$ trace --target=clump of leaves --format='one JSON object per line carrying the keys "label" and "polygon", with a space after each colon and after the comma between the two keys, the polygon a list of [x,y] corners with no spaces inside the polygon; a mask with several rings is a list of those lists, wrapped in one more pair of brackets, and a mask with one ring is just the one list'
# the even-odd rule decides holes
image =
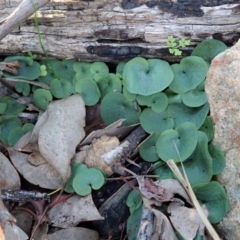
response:
{"label": "clump of leaves", "polygon": [[177,40],[177,39],[172,36],[168,36],[167,43],[167,44],[169,48],[169,52],[174,55],[177,56],[181,56],[182,52],[182,51],[178,49],[183,48],[190,45],[190,40],[185,40],[187,39],[183,38],[178,41]]}

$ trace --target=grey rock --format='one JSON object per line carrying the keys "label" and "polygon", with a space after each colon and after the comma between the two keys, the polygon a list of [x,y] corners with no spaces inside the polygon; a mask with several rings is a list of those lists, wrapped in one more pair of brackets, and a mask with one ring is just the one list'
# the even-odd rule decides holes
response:
{"label": "grey rock", "polygon": [[225,188],[229,197],[230,203],[230,211],[220,224],[218,225],[218,229],[222,232],[225,239],[232,240],[240,239],[240,230],[239,226],[240,222],[240,40],[234,46],[228,49],[214,58],[211,64],[207,77],[205,88],[210,106],[210,114],[215,124],[214,144],[220,147],[226,157],[226,167],[223,172],[219,175],[218,180]]}

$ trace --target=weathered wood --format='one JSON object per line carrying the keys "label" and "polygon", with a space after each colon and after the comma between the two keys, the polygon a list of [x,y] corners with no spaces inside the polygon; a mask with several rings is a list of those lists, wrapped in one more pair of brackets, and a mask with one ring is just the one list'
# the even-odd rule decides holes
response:
{"label": "weathered wood", "polygon": [[[240,15],[240,1],[199,1],[155,0],[151,1],[141,0],[95,0],[91,1],[71,0],[53,0],[38,12],[38,19],[42,36],[43,43],[48,53],[51,57],[64,58],[75,58],[85,61],[91,61],[102,60],[108,62],[117,62],[121,60],[127,60],[138,55],[145,57],[156,57],[175,62],[176,58],[170,55],[166,44],[166,40],[169,35],[173,35],[178,38],[184,37],[191,40],[192,46],[184,49],[183,56],[188,54],[196,44],[206,38],[215,38],[223,40],[227,44],[231,44],[240,38],[240,23],[239,19]],[[33,17],[31,17],[12,33],[5,37],[0,43],[0,55],[9,55],[31,51],[39,55],[43,55],[37,36],[37,32],[34,26]],[[5,18],[14,11],[21,1],[19,0],[0,0],[0,21]]]}

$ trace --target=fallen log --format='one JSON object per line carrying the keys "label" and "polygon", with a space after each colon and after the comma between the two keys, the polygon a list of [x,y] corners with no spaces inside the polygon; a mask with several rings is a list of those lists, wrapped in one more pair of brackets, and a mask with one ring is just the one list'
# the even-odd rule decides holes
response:
{"label": "fallen log", "polygon": [[[194,1],[188,0],[184,1],[176,0],[118,0],[114,1],[106,0],[52,0],[37,12],[37,16],[42,40],[48,54],[52,57],[61,59],[66,58],[73,58],[85,61],[95,61],[99,60],[109,62],[118,62],[122,60],[127,60],[136,56],[141,56],[149,58],[158,57],[172,62],[180,59],[169,54],[166,42],[168,36],[172,35],[178,38],[185,38],[191,40],[191,46],[183,49],[183,56],[188,55],[196,44],[207,38],[212,38],[219,39],[229,45],[231,45],[240,38],[240,24],[239,20],[240,6],[239,0],[231,1],[224,0],[220,1]],[[0,55],[23,54],[30,51],[40,56],[44,55],[39,43],[33,16],[24,21],[19,27],[0,41]],[[18,6],[22,0],[12,0],[6,1],[0,0],[0,22],[10,15]]]}

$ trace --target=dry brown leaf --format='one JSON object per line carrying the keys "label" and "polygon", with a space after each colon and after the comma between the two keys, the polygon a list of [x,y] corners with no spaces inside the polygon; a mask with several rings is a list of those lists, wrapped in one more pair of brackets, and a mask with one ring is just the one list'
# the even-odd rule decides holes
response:
{"label": "dry brown leaf", "polygon": [[69,177],[70,173],[70,161],[73,156],[75,152],[76,147],[84,137],[85,133],[83,128],[85,125],[85,105],[80,95],[73,95],[73,96],[52,102],[48,105],[47,114],[48,114],[47,119],[41,126],[39,131],[38,142],[40,152],[45,159],[53,166],[60,175],[65,183]]}
{"label": "dry brown leaf", "polygon": [[0,189],[20,189],[20,184],[21,186],[20,179],[18,173],[14,167],[13,167],[8,158],[6,158],[0,151]]}
{"label": "dry brown leaf", "polygon": [[77,225],[78,223],[86,221],[103,220],[104,218],[100,215],[93,202],[91,194],[85,197],[81,197],[77,195],[75,195],[63,202],[59,203],[49,210],[47,214],[48,220],[50,222],[54,225],[53,226],[64,228],[72,227]]}
{"label": "dry brown leaf", "polygon": [[27,181],[35,185],[38,185],[43,188],[52,189],[56,189],[60,187],[61,187],[62,183],[61,177],[59,175],[53,167],[47,162],[38,166],[35,166],[28,161],[28,159],[29,155],[13,150],[9,150],[9,153],[11,160],[15,167],[23,176]]}
{"label": "dry brown leaf", "polygon": [[[172,223],[175,228],[181,235],[185,240],[192,240],[194,239],[199,229],[200,233],[204,234],[204,230],[205,226],[198,213],[196,209],[194,208],[188,208],[179,202],[174,202],[169,204],[168,208],[168,212],[171,214],[170,219]],[[207,212],[206,208],[205,206],[205,211],[207,215]]]}
{"label": "dry brown leaf", "polygon": [[89,167],[99,167],[106,172],[107,176],[108,175],[112,174],[111,165],[116,161],[114,161],[114,157],[112,155],[111,158],[112,162],[105,161],[104,156],[105,154],[110,152],[118,147],[120,143],[118,138],[116,137],[102,136],[98,139],[93,139],[92,145],[86,148],[82,151],[79,152],[75,154],[74,159],[73,157],[72,162],[80,162],[84,163]]}
{"label": "dry brown leaf", "polygon": [[154,201],[156,205],[161,205],[162,202],[170,201],[173,197],[173,193],[170,191],[161,187],[160,187],[157,185],[150,179],[143,176],[139,176],[141,177],[137,177],[137,180],[139,185],[139,189],[141,193],[145,198],[154,200],[156,201]]}
{"label": "dry brown leaf", "polygon": [[39,152],[35,150],[32,150],[32,153],[28,155],[28,162],[34,166],[39,166],[43,164],[46,164],[47,162]]}
{"label": "dry brown leaf", "polygon": [[49,240],[55,240],[66,239],[75,240],[79,239],[85,240],[83,239],[90,240],[97,240],[99,239],[99,235],[96,231],[80,227],[70,227],[72,228],[64,229],[60,230],[55,232],[51,234],[48,234],[46,239]]}

